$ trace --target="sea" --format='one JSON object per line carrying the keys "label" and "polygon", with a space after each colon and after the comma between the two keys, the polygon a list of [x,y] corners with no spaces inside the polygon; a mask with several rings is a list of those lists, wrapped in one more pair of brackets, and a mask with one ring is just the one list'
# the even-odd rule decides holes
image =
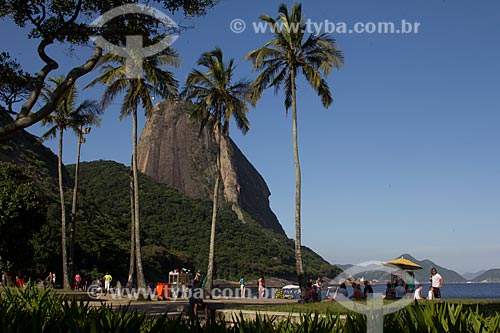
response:
{"label": "sea", "polygon": [[[500,300],[500,283],[445,283],[441,290],[442,299],[455,299],[488,300]],[[373,285],[374,293],[379,294],[385,294],[386,285],[382,282],[377,284]],[[424,287],[423,289],[422,296],[427,296],[430,284],[428,283],[422,283]],[[252,297],[257,297],[257,288],[247,287],[247,292],[250,291]],[[327,291],[323,288],[322,295],[322,299],[327,299]],[[352,295],[352,288],[347,286],[349,296]],[[300,298],[300,294],[291,294],[292,297],[296,298]],[[334,293],[336,287],[333,287],[332,294]],[[271,288],[275,292],[278,288]],[[272,298],[272,295],[267,296]]]}
{"label": "sea", "polygon": [[[474,299],[483,300],[487,299],[496,300],[500,300],[500,283],[445,283],[441,289],[441,295],[443,299]],[[373,286],[374,293],[385,293],[386,288],[385,284],[377,284]],[[424,287],[422,294],[427,295],[430,283],[422,283]],[[353,291],[348,287],[349,294]]]}

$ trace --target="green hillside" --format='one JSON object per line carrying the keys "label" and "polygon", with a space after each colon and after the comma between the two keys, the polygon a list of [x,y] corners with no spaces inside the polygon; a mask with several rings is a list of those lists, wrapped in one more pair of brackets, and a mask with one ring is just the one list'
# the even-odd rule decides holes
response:
{"label": "green hillside", "polygon": [[[25,131],[23,131],[18,135],[6,142],[0,143],[0,161],[13,163],[22,167],[33,176],[34,182],[39,186],[41,190],[47,191],[49,195],[58,193],[58,185],[57,180],[58,176],[57,169],[57,156],[48,148],[41,144],[37,137]],[[4,112],[0,112],[0,125],[3,125],[13,120],[11,116]],[[63,171],[63,180],[66,186],[72,186],[70,177],[64,169]]]}
{"label": "green hillside", "polygon": [[473,279],[474,282],[500,282],[500,269],[490,269]]}
{"label": "green hillside", "polygon": [[[129,253],[130,196],[129,191],[129,169],[123,165],[108,160],[86,163],[82,163],[80,179],[77,235],[75,251],[75,270],[92,277],[101,276],[106,270],[111,271],[115,279],[124,281],[128,273]],[[141,174],[140,178],[143,256],[146,279],[153,282],[166,279],[170,270],[183,267],[206,270],[207,264],[211,209],[211,203],[189,198]],[[37,142],[37,138],[24,131],[19,136],[0,146],[0,161],[11,162],[21,167],[30,177],[43,203],[44,219],[31,228],[26,224],[21,224],[27,240],[22,246],[18,260],[11,267],[17,269],[8,273],[29,278],[45,278],[49,271],[55,271],[57,276],[62,277],[60,232],[61,228],[57,186],[57,157],[47,148]],[[225,204],[220,210],[217,234],[215,266],[217,278],[238,279],[243,273],[249,278],[254,278],[261,274],[295,280],[295,264],[292,240],[263,228],[248,217],[245,225],[237,219],[229,205]],[[312,275],[335,276],[339,270],[305,247],[303,256],[306,273]],[[64,168],[64,176],[67,216],[71,210],[72,180],[66,169],[73,173],[73,167]],[[10,242],[11,234],[1,233],[0,241]],[[30,255],[20,260],[22,252]],[[5,204],[10,204],[7,194]],[[0,117],[0,123],[6,120]]]}
{"label": "green hillside", "polygon": [[[208,253],[211,212],[211,203],[189,198],[141,174],[140,183],[141,238],[146,279],[150,281],[165,280],[170,270],[183,267],[194,269],[206,270]],[[108,269],[117,278],[124,279],[128,271],[130,208],[129,179],[129,168],[112,161],[95,161],[81,164],[79,206],[78,217],[76,266],[81,270],[103,272]],[[261,275],[295,279],[295,263],[293,247],[293,241],[264,228],[252,221],[245,223],[240,222],[227,203],[220,210],[216,239],[216,253],[215,258],[216,278],[237,280],[243,274],[249,278]],[[336,276],[339,270],[308,249],[304,248],[304,265],[308,275]],[[73,172],[71,165],[68,169]]]}

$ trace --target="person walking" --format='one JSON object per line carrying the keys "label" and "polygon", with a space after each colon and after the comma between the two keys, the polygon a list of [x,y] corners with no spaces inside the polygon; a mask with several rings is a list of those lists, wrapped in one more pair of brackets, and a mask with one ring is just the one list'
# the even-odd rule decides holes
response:
{"label": "person walking", "polygon": [[245,284],[246,282],[244,276],[239,280],[240,286],[240,297],[243,298],[245,297]]}
{"label": "person walking", "polygon": [[104,277],[105,287],[104,285],[105,290],[105,294],[106,292],[107,294],[110,289],[110,284],[112,280],[112,276],[108,273],[110,272],[106,272],[106,275]]}
{"label": "person walking", "polygon": [[435,267],[431,268],[431,275],[430,279],[429,279],[433,288],[434,296],[435,299],[440,299],[441,297],[441,288],[444,282],[444,281],[441,275],[437,273],[437,269]]}
{"label": "person walking", "polygon": [[45,285],[46,289],[48,287],[53,287],[54,282],[55,278],[55,274],[54,274],[51,272],[49,272],[49,273],[45,280]]}
{"label": "person walking", "polygon": [[192,308],[194,318],[197,318],[197,314],[200,308],[204,310],[205,319],[208,319],[208,307],[207,303],[203,299],[202,277],[200,271],[198,271],[193,280],[193,284],[190,287],[191,289],[189,293],[189,302]]}
{"label": "person walking", "polygon": [[77,274],[75,276],[74,280],[75,284],[74,285],[74,289],[78,291],[80,289],[81,285],[81,277],[78,271]]}
{"label": "person walking", "polygon": [[260,298],[264,298],[265,294],[265,280],[263,276],[260,276],[258,280],[258,297]]}

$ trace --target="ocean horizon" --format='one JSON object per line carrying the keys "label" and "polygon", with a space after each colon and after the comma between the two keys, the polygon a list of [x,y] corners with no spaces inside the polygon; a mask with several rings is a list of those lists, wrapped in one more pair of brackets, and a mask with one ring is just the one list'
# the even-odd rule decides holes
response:
{"label": "ocean horizon", "polygon": [[[441,289],[441,293],[442,299],[473,299],[484,300],[489,299],[496,300],[500,300],[500,282],[495,282],[487,283],[477,282],[475,283],[445,283]],[[386,285],[381,283],[373,285],[374,293],[385,293]],[[430,285],[430,282],[421,282],[424,287],[422,294],[426,296]],[[348,287],[349,295],[352,293],[352,288]]]}

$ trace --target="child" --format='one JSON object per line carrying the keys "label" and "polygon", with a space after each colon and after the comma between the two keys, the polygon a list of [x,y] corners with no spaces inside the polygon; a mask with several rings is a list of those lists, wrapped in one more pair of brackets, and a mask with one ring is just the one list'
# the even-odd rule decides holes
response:
{"label": "child", "polygon": [[414,298],[415,300],[419,300],[423,299],[422,295],[421,294],[423,289],[423,285],[421,284],[419,284],[417,289],[415,290],[414,294]]}
{"label": "child", "polygon": [[434,291],[432,286],[429,287],[428,295],[427,299],[429,300],[433,300],[434,298]]}

